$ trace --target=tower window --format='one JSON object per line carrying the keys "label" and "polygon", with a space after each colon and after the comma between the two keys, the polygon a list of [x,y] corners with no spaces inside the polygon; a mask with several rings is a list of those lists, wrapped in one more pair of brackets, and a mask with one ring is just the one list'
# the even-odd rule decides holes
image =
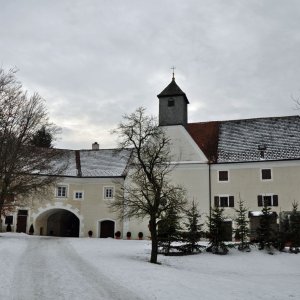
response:
{"label": "tower window", "polygon": [[174,99],[168,99],[168,107],[170,107],[175,106],[175,102]]}

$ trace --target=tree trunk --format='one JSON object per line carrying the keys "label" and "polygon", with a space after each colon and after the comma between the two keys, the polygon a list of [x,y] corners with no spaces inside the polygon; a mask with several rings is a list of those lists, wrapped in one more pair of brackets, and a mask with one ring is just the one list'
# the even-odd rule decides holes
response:
{"label": "tree trunk", "polygon": [[150,228],[152,244],[151,251],[151,255],[150,262],[153,263],[157,263],[158,249],[157,229],[156,226],[156,220],[155,218],[150,220]]}

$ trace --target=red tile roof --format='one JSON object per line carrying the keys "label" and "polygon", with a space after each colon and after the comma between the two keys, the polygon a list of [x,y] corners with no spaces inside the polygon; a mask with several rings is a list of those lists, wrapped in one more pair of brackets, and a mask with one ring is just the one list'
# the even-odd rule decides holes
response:
{"label": "red tile roof", "polygon": [[219,130],[219,126],[220,122],[214,121],[210,122],[189,123],[186,128],[188,132],[202,151],[211,162],[216,162],[217,160],[218,142]]}

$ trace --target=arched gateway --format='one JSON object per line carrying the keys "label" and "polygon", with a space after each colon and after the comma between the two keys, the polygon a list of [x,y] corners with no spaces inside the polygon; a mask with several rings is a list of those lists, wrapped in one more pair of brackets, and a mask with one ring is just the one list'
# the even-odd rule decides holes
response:
{"label": "arched gateway", "polygon": [[36,234],[43,235],[51,236],[70,237],[79,237],[83,236],[82,227],[83,229],[83,221],[77,210],[73,209],[70,207],[64,207],[56,205],[57,206],[49,206],[43,209],[39,209],[38,213],[32,215],[34,219],[34,225]]}

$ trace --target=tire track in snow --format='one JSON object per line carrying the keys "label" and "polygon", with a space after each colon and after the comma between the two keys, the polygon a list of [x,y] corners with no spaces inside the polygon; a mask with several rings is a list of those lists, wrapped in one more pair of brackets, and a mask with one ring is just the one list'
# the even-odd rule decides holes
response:
{"label": "tire track in snow", "polygon": [[12,300],[48,300],[52,299],[61,300],[101,300],[111,299],[114,300],[131,300],[140,299],[138,296],[126,288],[119,285],[111,280],[104,274],[106,270],[101,273],[95,268],[87,263],[79,256],[68,242],[68,238],[59,238],[33,237],[28,240],[28,245],[18,264],[18,268],[15,271],[14,281],[11,292]]}

